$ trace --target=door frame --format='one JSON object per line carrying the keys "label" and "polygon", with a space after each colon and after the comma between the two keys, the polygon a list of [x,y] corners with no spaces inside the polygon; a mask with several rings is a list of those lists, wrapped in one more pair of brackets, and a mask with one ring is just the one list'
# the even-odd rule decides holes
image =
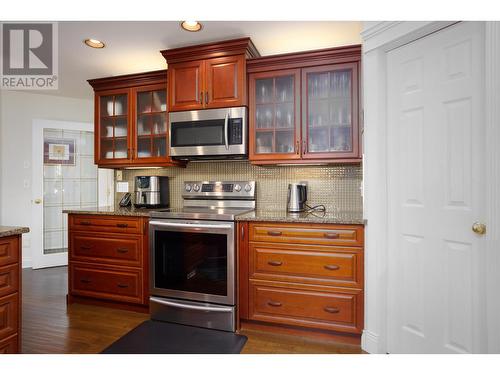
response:
{"label": "door frame", "polygon": [[[362,336],[362,349],[370,353],[387,353],[388,335],[388,251],[387,247],[389,230],[388,226],[389,202],[388,192],[387,127],[387,52],[449,26],[456,22],[392,22],[366,22],[361,34],[363,41],[363,81],[364,103],[363,166],[364,194],[365,242],[365,327]],[[500,285],[500,222],[500,198],[497,193],[500,189],[500,150],[496,147],[500,142],[500,110],[497,104],[500,99],[500,22],[485,22],[485,87],[486,155],[488,155],[485,166],[487,187],[485,200],[490,203],[487,207],[485,220],[488,227],[485,244],[487,268],[486,272],[487,324],[489,353],[500,353],[500,302],[496,285]]]}
{"label": "door frame", "polygon": [[[43,133],[44,129],[61,129],[79,131],[94,131],[94,125],[90,123],[41,119],[34,119],[32,123],[32,211],[32,226],[30,230],[32,234],[31,246],[32,256],[32,268],[41,268],[50,266],[67,265],[67,253],[44,255],[42,254],[43,244],[43,225],[44,221],[43,214],[43,205],[33,203],[37,199],[43,199]],[[109,174],[113,174],[113,170],[98,170],[98,201],[99,205],[110,205],[113,195],[113,186],[109,186],[110,182]],[[50,263],[47,259],[50,255]]]}

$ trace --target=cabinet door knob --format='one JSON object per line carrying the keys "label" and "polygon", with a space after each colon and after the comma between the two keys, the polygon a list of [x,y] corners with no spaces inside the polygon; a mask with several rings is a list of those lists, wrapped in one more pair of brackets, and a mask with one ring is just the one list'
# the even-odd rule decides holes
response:
{"label": "cabinet door knob", "polygon": [[209,95],[207,90],[205,93],[205,104],[208,104],[209,102]]}
{"label": "cabinet door knob", "polygon": [[299,155],[300,153],[300,141],[297,140],[296,143],[296,154]]}
{"label": "cabinet door knob", "polygon": [[204,105],[203,104],[203,92],[200,92],[200,104]]}
{"label": "cabinet door knob", "polygon": [[282,262],[280,261],[268,261],[268,264],[272,266],[281,266],[282,264]]}
{"label": "cabinet door knob", "polygon": [[270,306],[275,307],[280,307],[283,305],[279,302],[275,301],[269,301],[266,303]]}

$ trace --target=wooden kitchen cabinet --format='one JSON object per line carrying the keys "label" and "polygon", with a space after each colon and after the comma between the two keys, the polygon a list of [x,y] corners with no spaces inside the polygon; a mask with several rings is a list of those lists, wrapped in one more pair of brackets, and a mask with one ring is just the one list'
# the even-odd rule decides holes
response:
{"label": "wooden kitchen cabinet", "polygon": [[361,334],[363,328],[364,252],[364,231],[362,225],[345,225],[297,223],[240,222],[238,241],[239,318],[241,323],[273,323],[276,328],[291,327],[318,329],[336,334]]}
{"label": "wooden kitchen cabinet", "polygon": [[169,111],[179,111],[216,108],[247,106],[246,58],[260,56],[249,38],[233,40],[179,48],[161,51],[168,64],[168,87]]}
{"label": "wooden kitchen cabinet", "polygon": [[21,274],[22,270],[21,265],[21,235],[11,235],[13,236],[0,237],[0,354],[13,354],[21,352],[21,337],[22,307],[21,302],[22,298],[21,283]]}
{"label": "wooden kitchen cabinet", "polygon": [[152,72],[89,80],[90,85],[95,89],[95,162],[99,167],[118,168],[130,166],[172,166],[183,165],[171,159],[168,154],[167,83],[167,75],[166,70]]}
{"label": "wooden kitchen cabinet", "polygon": [[359,104],[360,100],[359,78],[361,47],[356,45],[322,50],[263,57],[247,60],[247,66],[249,85],[249,159],[253,164],[308,163],[359,163],[361,159],[359,118],[360,114]]}
{"label": "wooden kitchen cabinet", "polygon": [[149,303],[149,262],[148,239],[148,217],[68,214],[68,268],[69,272],[68,283],[68,303],[79,302],[102,305],[147,312]]}

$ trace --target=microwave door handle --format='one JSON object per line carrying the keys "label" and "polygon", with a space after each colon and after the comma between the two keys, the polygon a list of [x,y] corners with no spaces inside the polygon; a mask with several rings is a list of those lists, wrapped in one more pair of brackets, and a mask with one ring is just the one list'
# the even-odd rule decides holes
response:
{"label": "microwave door handle", "polygon": [[224,132],[225,146],[226,150],[229,150],[228,135],[228,127],[229,113],[229,109],[226,113],[225,117],[224,128]]}

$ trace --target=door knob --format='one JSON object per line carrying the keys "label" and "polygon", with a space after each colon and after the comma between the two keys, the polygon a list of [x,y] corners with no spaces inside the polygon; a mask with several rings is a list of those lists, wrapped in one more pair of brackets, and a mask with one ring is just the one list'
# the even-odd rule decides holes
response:
{"label": "door knob", "polygon": [[34,202],[36,204],[41,204],[42,203],[42,199],[35,199]]}
{"label": "door knob", "polygon": [[476,222],[472,225],[472,231],[476,233],[482,235],[486,233],[486,225],[482,223]]}

